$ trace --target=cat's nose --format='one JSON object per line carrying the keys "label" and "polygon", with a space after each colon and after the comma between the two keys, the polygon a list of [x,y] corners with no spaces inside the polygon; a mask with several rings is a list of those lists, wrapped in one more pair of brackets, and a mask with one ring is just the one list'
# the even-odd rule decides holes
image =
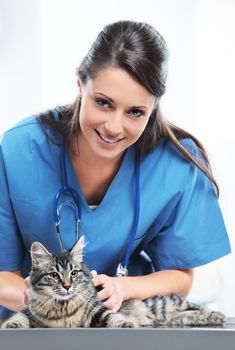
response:
{"label": "cat's nose", "polygon": [[72,285],[63,285],[63,289],[64,288],[68,291],[71,286]]}

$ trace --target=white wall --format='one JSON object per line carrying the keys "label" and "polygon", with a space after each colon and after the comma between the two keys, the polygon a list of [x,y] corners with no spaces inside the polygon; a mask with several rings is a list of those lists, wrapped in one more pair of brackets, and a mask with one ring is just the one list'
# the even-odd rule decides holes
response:
{"label": "white wall", "polygon": [[20,0],[0,0],[0,99],[1,103],[0,120],[0,133],[18,119],[28,114],[38,111],[41,106],[41,91],[42,89],[40,79],[40,47],[39,45],[40,31],[39,5],[38,1]]}
{"label": "white wall", "polygon": [[[235,70],[235,28],[234,24],[235,14],[235,1],[231,0],[200,0],[197,7],[196,34],[196,46],[198,49],[195,56],[196,64],[196,98],[198,102],[196,105],[196,115],[194,127],[196,133],[207,146],[215,166],[215,173],[220,185],[221,193],[220,200],[233,249],[235,245],[235,226],[234,205],[235,187],[234,183],[235,175],[235,160],[234,156],[235,146],[235,117],[234,92]],[[235,268],[235,253],[225,258],[219,267],[221,282],[225,287],[221,296],[221,304],[227,314],[235,316],[235,280],[234,276]]]}
{"label": "white wall", "polygon": [[[169,71],[168,90],[162,102],[164,112],[170,120],[196,134],[209,150],[221,188],[221,204],[233,247],[235,239],[235,222],[233,208],[235,170],[233,153],[235,149],[234,130],[234,105],[233,101],[235,70],[234,65],[235,59],[234,38],[235,0],[149,0],[144,2],[140,0],[102,0],[85,2],[81,0],[0,0],[0,97],[1,101],[0,122],[0,133],[22,117],[56,105],[73,101],[77,91],[74,71],[98,33],[105,24],[121,19],[131,19],[149,22],[157,28],[165,37],[171,52]],[[198,280],[192,293],[193,299],[219,298],[219,306],[229,315],[235,315],[235,301],[234,254],[200,269],[197,275]]]}

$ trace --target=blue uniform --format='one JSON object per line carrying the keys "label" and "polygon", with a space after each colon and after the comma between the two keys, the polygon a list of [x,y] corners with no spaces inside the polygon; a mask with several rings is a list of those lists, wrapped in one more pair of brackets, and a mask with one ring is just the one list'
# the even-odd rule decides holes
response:
{"label": "blue uniform", "polygon": [[[131,275],[145,274],[153,270],[172,269],[186,269],[205,264],[230,253],[230,245],[220,208],[211,182],[195,165],[187,161],[171,142],[163,138],[156,149],[141,160],[140,181],[140,215],[137,233],[134,241],[129,269]],[[29,250],[32,242],[39,241],[51,251],[59,251],[60,247],[53,217],[53,203],[55,195],[64,182],[61,167],[61,146],[56,145],[62,140],[49,127],[47,131],[54,144],[47,136],[34,116],[24,120],[5,133],[0,140],[0,270],[12,270],[23,269],[24,275],[28,274],[30,267],[30,259]],[[83,194],[68,154],[66,152],[66,165],[69,186],[76,190],[80,198],[82,214],[81,232],[85,237],[86,245],[83,258],[90,268],[109,275],[114,275],[119,262],[123,260],[123,256],[134,221],[135,175],[135,147],[131,146],[126,152],[121,166],[98,207],[94,211],[89,207]],[[74,213],[68,205],[63,211],[61,227],[65,248],[71,247],[75,241],[75,226]],[[187,149],[200,159],[200,155],[196,146],[190,138],[181,141]],[[142,250],[151,258],[151,266],[141,262],[139,254]]]}

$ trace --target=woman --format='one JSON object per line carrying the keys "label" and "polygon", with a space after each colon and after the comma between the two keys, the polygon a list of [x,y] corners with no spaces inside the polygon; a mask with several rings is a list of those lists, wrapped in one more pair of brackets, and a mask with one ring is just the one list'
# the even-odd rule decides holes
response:
{"label": "woman", "polygon": [[[75,225],[76,217],[81,214],[80,233],[85,236],[86,244],[84,261],[98,273],[93,279],[94,284],[102,287],[99,296],[110,309],[117,311],[123,300],[134,298],[144,299],[156,295],[178,294],[186,295],[192,284],[194,267],[205,264],[230,253],[230,245],[217,199],[218,187],[211,170],[205,149],[196,138],[163,118],[159,106],[160,99],[165,91],[168,51],[165,41],[157,31],[148,24],[128,21],[121,21],[106,26],[98,36],[77,71],[79,96],[73,105],[60,107],[36,117],[30,117],[5,133],[1,139],[0,220],[0,304],[13,311],[21,309],[25,306],[24,292],[26,287],[23,277],[28,275],[30,268],[30,260],[28,252],[33,241],[41,241],[51,252],[72,246],[77,238]],[[63,193],[58,200],[62,241],[57,238],[55,222],[59,218],[55,209],[55,194],[63,187],[66,177],[69,186],[78,193],[78,210],[74,203],[73,194]],[[131,252],[131,256],[128,265],[129,276],[116,276],[116,270],[124,272]],[[7,315],[6,310],[2,309],[2,315]],[[134,243],[129,247],[130,239]]]}

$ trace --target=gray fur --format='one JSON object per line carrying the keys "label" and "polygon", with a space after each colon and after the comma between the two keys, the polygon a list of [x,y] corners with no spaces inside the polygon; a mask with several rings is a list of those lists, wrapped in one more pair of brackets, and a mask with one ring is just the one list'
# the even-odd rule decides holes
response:
{"label": "gray fur", "polygon": [[96,290],[92,282],[92,276],[86,265],[82,262],[82,251],[84,244],[84,239],[82,236],[72,249],[59,254],[52,254],[48,252],[44,246],[37,242],[33,243],[31,248],[32,268],[30,275],[30,280],[31,284],[28,307],[21,312],[15,314],[2,324],[2,328],[40,328],[89,327],[124,327],[128,328],[139,327],[199,327],[203,326],[216,327],[223,327],[225,321],[225,317],[222,313],[208,310],[196,304],[191,303],[184,298],[175,295],[150,298],[144,301],[136,300],[124,301],[119,312],[115,313],[105,307],[102,302],[98,299]]}

